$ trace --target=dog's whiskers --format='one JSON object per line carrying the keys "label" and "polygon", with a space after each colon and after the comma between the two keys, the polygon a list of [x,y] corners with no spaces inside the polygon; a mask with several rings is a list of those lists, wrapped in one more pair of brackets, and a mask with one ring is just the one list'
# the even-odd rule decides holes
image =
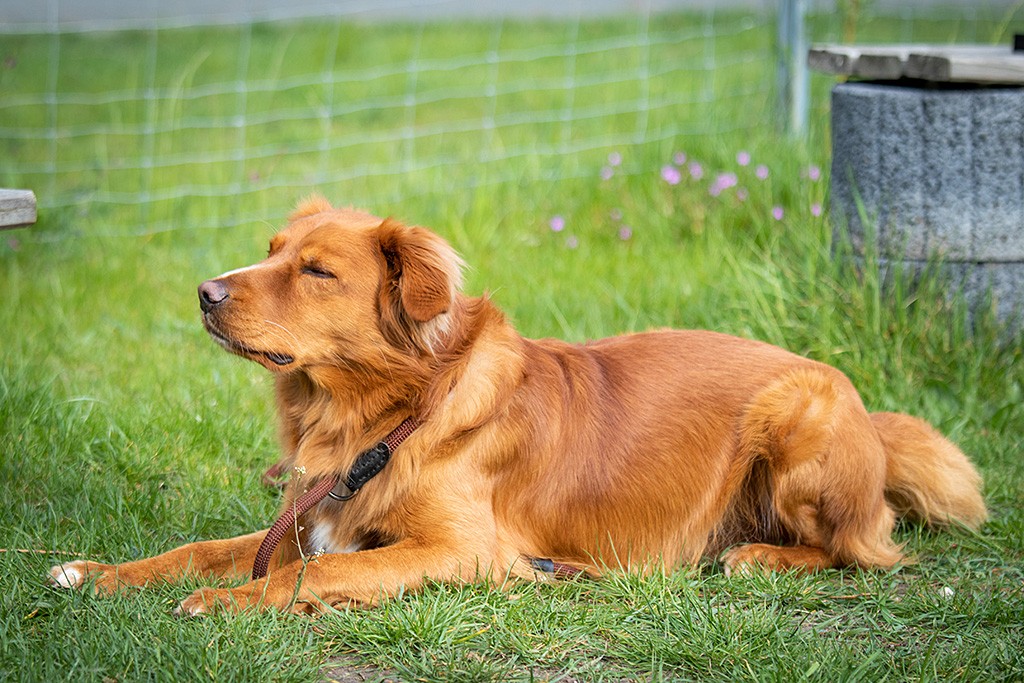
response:
{"label": "dog's whiskers", "polygon": [[391,367],[391,365],[387,356],[382,349],[378,348],[378,352],[382,359],[384,367],[387,371],[390,379],[394,382],[395,378],[394,373]]}
{"label": "dog's whiskers", "polygon": [[289,335],[296,344],[299,344],[299,340],[296,335],[284,326],[279,323],[273,321],[265,318],[263,322],[276,327],[282,330]]}

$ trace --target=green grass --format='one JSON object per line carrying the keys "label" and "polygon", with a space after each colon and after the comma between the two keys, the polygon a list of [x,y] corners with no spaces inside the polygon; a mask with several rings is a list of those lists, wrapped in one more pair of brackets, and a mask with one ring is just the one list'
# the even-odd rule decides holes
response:
{"label": "green grass", "polygon": [[[590,117],[590,107],[644,96],[633,75],[646,59],[638,47],[608,48],[574,58],[572,98],[564,89],[574,23],[532,23],[357,26],[333,23],[227,28],[50,37],[4,37],[0,44],[0,103],[32,100],[54,77],[62,105],[3,106],[1,126],[63,130],[61,138],[0,136],[0,182],[38,190],[44,209],[37,227],[0,234],[0,578],[0,678],[7,680],[308,680],[361,667],[402,680],[1019,680],[1024,678],[1024,483],[1021,344],[983,311],[969,319],[959,303],[946,303],[939,278],[881,288],[873,260],[860,273],[832,254],[831,227],[809,209],[827,198],[827,177],[815,183],[801,174],[811,163],[827,168],[827,79],[816,79],[812,136],[806,145],[780,143],[769,121],[771,22],[718,14],[711,41],[700,37],[708,17],[680,15],[640,22],[584,21],[578,34],[588,42],[676,34],[698,37],[651,44],[650,63],[664,68],[645,82],[651,108],[645,125],[636,111]],[[871,410],[900,410],[925,417],[963,446],[983,471],[992,518],[978,534],[901,527],[896,534],[920,562],[892,573],[839,571],[818,575],[726,578],[713,563],[666,577],[613,576],[602,582],[514,586],[510,591],[434,585],[369,612],[342,612],[315,620],[260,613],[180,622],[169,612],[194,586],[157,587],[110,599],[49,590],[42,579],[49,565],[75,555],[118,561],[149,555],[190,540],[228,536],[270,523],[278,502],[257,480],[276,454],[270,384],[264,370],[218,350],[199,325],[194,286],[206,277],[254,261],[295,200],[315,187],[336,200],[435,227],[469,262],[467,291],[490,291],[524,334],[580,340],[660,326],[709,328],[773,342],[837,366],[851,376]],[[916,40],[997,39],[1002,22],[914,23]],[[658,173],[680,149],[703,164],[705,179],[668,186]],[[749,198],[707,193],[711,177],[733,171]],[[907,26],[878,20],[861,28],[877,40],[900,39]],[[772,170],[764,182],[734,161],[741,149]],[[245,100],[206,86],[238,78],[251,85]],[[497,125],[452,132],[440,124],[486,118],[488,105]],[[599,170],[613,150],[625,159],[612,179],[600,181]],[[421,102],[413,111],[386,103],[412,88]],[[241,146],[248,158],[189,162],[193,154],[232,155]],[[323,102],[346,112],[327,123],[313,112]],[[493,48],[506,60],[493,70],[476,58]],[[176,196],[181,185],[214,188],[209,196]],[[79,102],[106,91],[131,93],[120,100]],[[138,94],[152,81],[167,97],[150,101]],[[411,59],[425,68],[412,87],[406,68]],[[334,85],[295,83],[325,71]],[[555,214],[567,220],[562,233],[547,227]],[[481,104],[488,82],[503,94]],[[712,53],[714,69],[689,68]],[[185,128],[195,118],[212,122],[207,130]],[[58,39],[60,69],[47,65]],[[73,136],[74,126],[99,128],[95,134]],[[248,61],[239,66],[242,39],[248,40]],[[241,108],[249,124],[229,126]]]}

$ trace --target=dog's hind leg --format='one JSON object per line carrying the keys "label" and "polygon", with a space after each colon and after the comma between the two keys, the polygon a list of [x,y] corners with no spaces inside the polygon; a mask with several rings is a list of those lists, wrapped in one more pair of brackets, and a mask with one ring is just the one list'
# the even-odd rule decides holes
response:
{"label": "dog's hind leg", "polygon": [[762,514],[764,528],[753,530],[758,542],[732,548],[722,556],[727,573],[754,568],[813,570],[846,565],[890,567],[903,559],[899,549],[890,538],[895,518],[884,497],[886,463],[883,447],[855,390],[844,376],[821,365],[789,372],[760,392],[748,407],[741,426],[740,448],[755,453],[755,462],[764,470],[765,504],[769,509]]}

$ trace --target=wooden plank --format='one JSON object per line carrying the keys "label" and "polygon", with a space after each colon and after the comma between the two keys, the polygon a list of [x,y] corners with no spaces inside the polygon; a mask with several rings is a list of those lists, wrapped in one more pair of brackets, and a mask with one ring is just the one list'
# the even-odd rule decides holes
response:
{"label": "wooden plank", "polygon": [[856,55],[849,49],[838,49],[844,46],[814,46],[808,52],[808,67],[814,70],[835,75],[849,75],[853,72]]}
{"label": "wooden plank", "polygon": [[869,78],[881,80],[896,80],[903,76],[903,68],[908,57],[907,53],[891,54],[884,54],[867,52],[861,54],[856,62],[857,74],[870,74]]}
{"label": "wooden plank", "polygon": [[812,46],[808,56],[808,64],[810,68],[837,75],[854,76],[869,78],[887,79],[898,78],[902,73],[902,64],[909,58],[912,48],[925,48],[929,46],[885,45],[844,45],[820,44]]}
{"label": "wooden plank", "polygon": [[37,218],[36,198],[34,193],[30,190],[0,189],[0,229],[4,229],[27,225],[35,223]]}
{"label": "wooden plank", "polygon": [[1024,54],[1011,52],[1009,48],[998,47],[989,49],[961,50],[954,54],[928,53],[914,53],[910,55],[905,68],[908,77],[934,81],[990,83],[1024,83]]}
{"label": "wooden plank", "polygon": [[966,82],[984,84],[1024,84],[1024,53],[1014,53],[1009,46],[973,45],[915,45],[893,44],[867,45],[842,45],[821,44],[812,46],[807,57],[810,68],[827,73],[868,79],[893,80],[903,77],[938,82]]}

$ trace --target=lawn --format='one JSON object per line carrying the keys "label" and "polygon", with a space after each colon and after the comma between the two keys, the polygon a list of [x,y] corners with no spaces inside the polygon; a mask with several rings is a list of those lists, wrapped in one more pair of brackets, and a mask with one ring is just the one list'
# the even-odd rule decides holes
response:
{"label": "lawn", "polygon": [[[940,276],[881,284],[874,258],[856,270],[828,221],[827,79],[815,78],[812,129],[802,144],[782,138],[772,126],[771,18],[719,13],[611,20],[367,25],[338,21],[51,36],[0,36],[0,186],[35,188],[42,208],[38,226],[0,233],[0,577],[0,678],[7,680],[301,680],[385,676],[403,680],[1019,680],[1024,678],[1023,344],[982,309],[972,315],[945,297]],[[813,576],[725,577],[714,561],[664,577],[611,576],[603,581],[488,588],[433,585],[372,611],[339,612],[315,620],[261,613],[176,621],[170,609],[195,586],[155,587],[109,599],[48,589],[42,579],[49,565],[76,556],[118,561],[150,555],[187,541],[233,535],[271,523],[278,497],[259,484],[259,473],[277,457],[270,383],[264,370],[220,350],[201,329],[194,287],[203,279],[257,260],[295,201],[315,188],[335,200],[433,227],[453,243],[468,262],[467,291],[489,292],[524,334],[581,340],[661,326],[705,328],[761,339],[832,364],[850,375],[871,410],[898,410],[925,417],[962,446],[982,470],[991,519],[978,534],[901,526],[896,534],[919,562],[892,572],[832,571]],[[1002,38],[1007,22],[978,14],[956,21],[865,21],[859,31],[875,40],[988,40]],[[812,23],[816,39],[834,38],[829,17]]]}

